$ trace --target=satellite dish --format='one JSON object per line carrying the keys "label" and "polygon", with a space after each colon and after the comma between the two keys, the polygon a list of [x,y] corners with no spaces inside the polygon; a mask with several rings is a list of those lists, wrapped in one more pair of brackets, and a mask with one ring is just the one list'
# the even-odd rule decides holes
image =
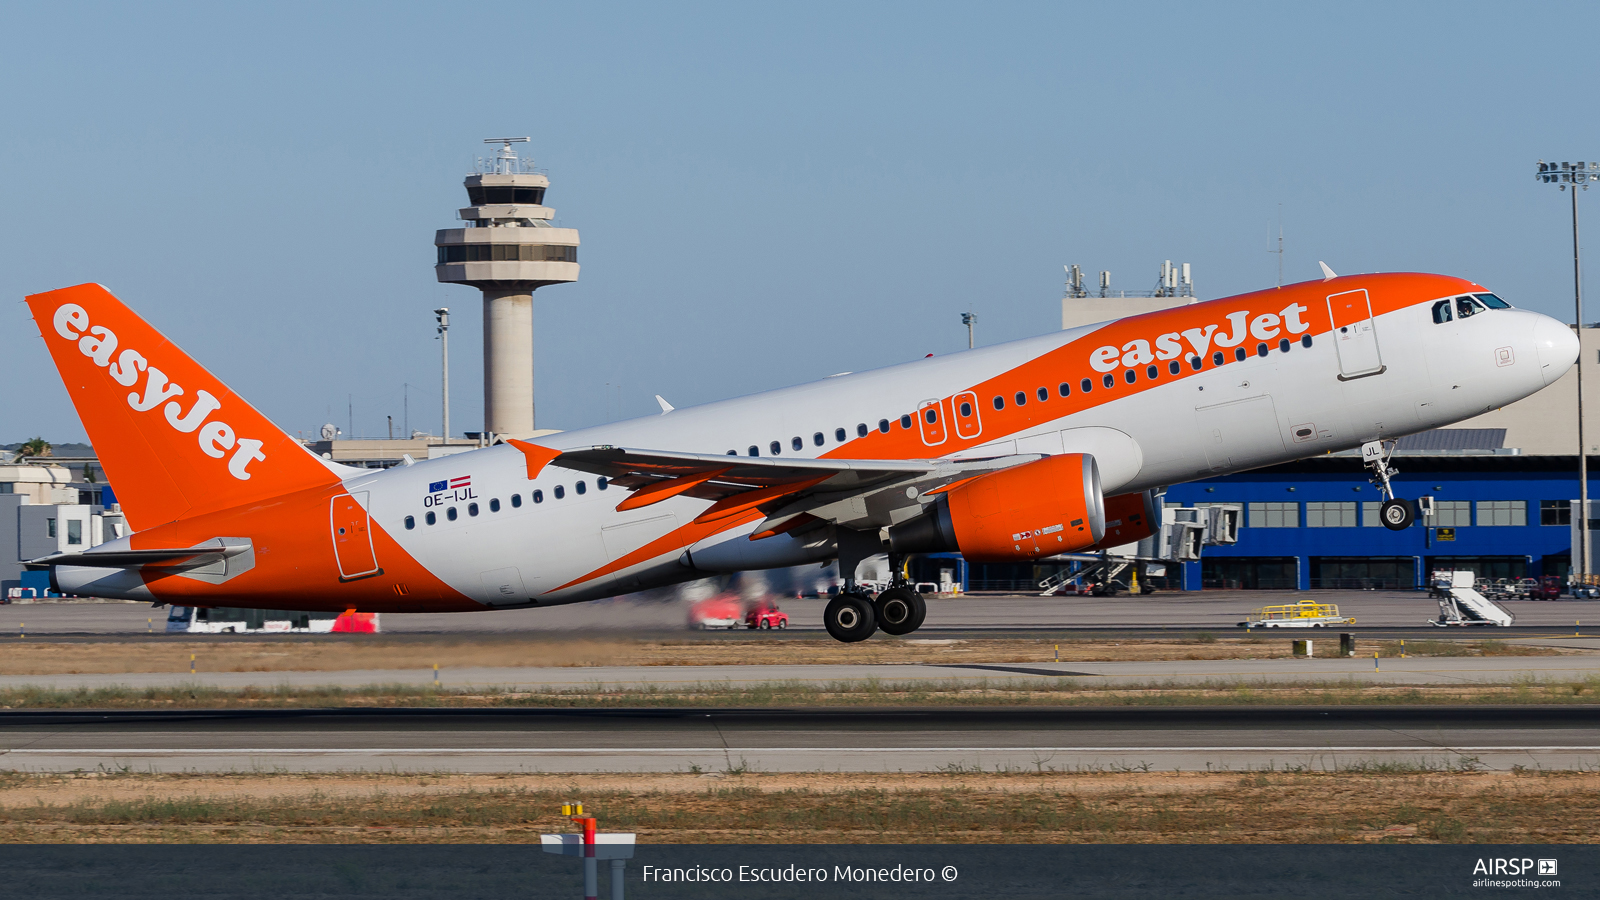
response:
{"label": "satellite dish", "polygon": [[321,439],[325,441],[331,441],[335,439],[338,433],[338,429],[331,422],[322,426],[320,430]]}

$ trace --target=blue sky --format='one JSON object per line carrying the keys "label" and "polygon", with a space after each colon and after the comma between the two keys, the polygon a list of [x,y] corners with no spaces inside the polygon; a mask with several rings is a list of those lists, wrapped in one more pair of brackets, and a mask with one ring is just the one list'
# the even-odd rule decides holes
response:
{"label": "blue sky", "polygon": [[[1571,319],[1570,227],[1566,196],[1532,181],[1535,160],[1600,159],[1591,52],[1600,6],[1573,4],[511,4],[473,3],[11,5],[0,41],[5,108],[0,154],[0,283],[11,298],[89,280],[103,283],[293,434],[354,416],[357,434],[382,435],[386,416],[438,431],[438,354],[430,309],[452,306],[453,424],[458,432],[481,426],[481,319],[477,291],[434,282],[432,237],[466,201],[461,183],[487,136],[529,134],[560,224],[581,229],[581,281],[535,294],[539,426],[573,428],[656,411],[655,392],[682,406],[964,348],[960,311],[977,311],[981,344],[1057,329],[1064,263],[1112,271],[1115,288],[1148,289],[1162,259],[1191,262],[1205,299],[1270,286],[1277,277],[1268,237],[1282,215],[1287,280],[1311,279],[1321,258],[1339,272],[1422,270],[1469,276],[1518,304]],[[0,440],[84,438],[24,305],[10,304]],[[1600,190],[1581,198],[1600,242]]]}

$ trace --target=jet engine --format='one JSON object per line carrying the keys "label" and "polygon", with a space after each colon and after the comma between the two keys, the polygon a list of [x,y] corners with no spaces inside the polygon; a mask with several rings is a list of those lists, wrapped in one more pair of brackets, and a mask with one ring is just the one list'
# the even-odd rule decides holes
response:
{"label": "jet engine", "polygon": [[1106,522],[1104,538],[1088,550],[1102,550],[1138,542],[1159,532],[1161,524],[1161,510],[1158,504],[1156,491],[1152,489],[1144,492],[1112,496],[1105,499],[1105,510]]}
{"label": "jet engine", "polygon": [[984,475],[944,488],[924,514],[889,528],[890,547],[896,552],[959,552],[969,560],[984,562],[1013,562],[1084,550],[1105,538],[1106,518],[1097,464],[1090,454],[1061,454]]}

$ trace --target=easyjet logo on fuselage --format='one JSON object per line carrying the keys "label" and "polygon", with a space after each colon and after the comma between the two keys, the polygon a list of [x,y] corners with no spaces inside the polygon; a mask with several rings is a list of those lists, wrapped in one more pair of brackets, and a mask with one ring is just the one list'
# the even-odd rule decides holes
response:
{"label": "easyjet logo on fuselage", "polygon": [[265,460],[262,440],[237,437],[232,426],[211,416],[221,411],[222,403],[205,389],[196,389],[192,403],[186,412],[175,398],[184,395],[185,390],[133,348],[125,348],[117,355],[118,339],[115,333],[103,326],[91,326],[89,314],[81,305],[66,303],[56,309],[53,318],[54,329],[61,338],[76,343],[80,351],[123,387],[133,387],[144,373],[143,391],[135,390],[127,395],[128,405],[137,412],[149,412],[161,404],[166,422],[175,430],[185,434],[196,433],[199,447],[206,455],[215,459],[228,458],[227,469],[233,477],[242,481],[251,479],[247,467],[252,461]]}
{"label": "easyjet logo on fuselage", "polygon": [[1090,354],[1089,364],[1098,372],[1107,373],[1120,367],[1131,368],[1147,365],[1157,360],[1172,360],[1184,355],[1183,343],[1187,341],[1194,357],[1204,358],[1212,346],[1231,348],[1241,345],[1248,338],[1266,341],[1289,335],[1298,335],[1309,331],[1312,326],[1301,317],[1309,308],[1297,303],[1292,303],[1276,313],[1263,313],[1253,316],[1250,310],[1235,311],[1225,315],[1228,331],[1219,333],[1223,322],[1159,335],[1153,341],[1141,338],[1129,341],[1121,346],[1109,345],[1099,347]]}

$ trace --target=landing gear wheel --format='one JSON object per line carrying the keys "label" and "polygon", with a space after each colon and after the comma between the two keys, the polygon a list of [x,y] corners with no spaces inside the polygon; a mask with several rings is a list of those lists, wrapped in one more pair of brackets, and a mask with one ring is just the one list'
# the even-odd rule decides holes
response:
{"label": "landing gear wheel", "polygon": [[824,624],[830,635],[840,642],[851,643],[862,641],[870,637],[877,628],[876,617],[872,602],[863,596],[855,594],[840,594],[827,604],[824,614]]}
{"label": "landing gear wheel", "polygon": [[911,633],[919,627],[926,614],[926,606],[921,596],[908,588],[896,587],[881,592],[873,603],[877,622],[877,627],[886,633],[897,636]]}
{"label": "landing gear wheel", "polygon": [[1399,499],[1390,499],[1382,504],[1380,511],[1380,518],[1385,527],[1391,530],[1400,531],[1409,527],[1414,522],[1414,510],[1410,501]]}

